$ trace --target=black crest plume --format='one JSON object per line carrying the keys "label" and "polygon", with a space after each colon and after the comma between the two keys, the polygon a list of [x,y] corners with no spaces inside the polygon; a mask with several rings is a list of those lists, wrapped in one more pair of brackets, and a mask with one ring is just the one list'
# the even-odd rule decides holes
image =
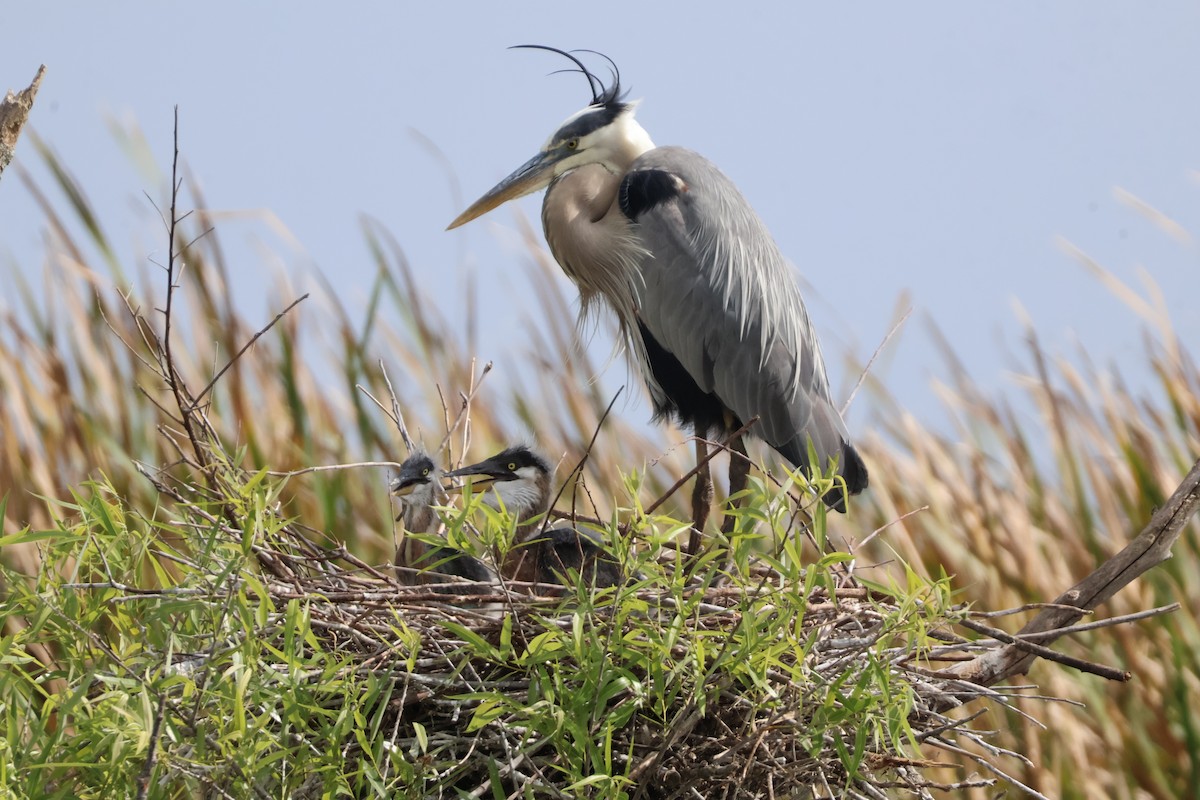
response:
{"label": "black crest plume", "polygon": [[[538,49],[558,54],[569,59],[577,68],[563,71],[581,72],[588,81],[592,97],[592,104],[612,108],[620,105],[625,95],[620,83],[620,73],[614,61],[605,54],[585,49],[568,52],[550,46],[526,44],[513,46],[508,49]],[[601,79],[588,69],[574,53],[576,52],[590,53],[601,57],[608,61],[612,78],[611,84],[606,87]]]}

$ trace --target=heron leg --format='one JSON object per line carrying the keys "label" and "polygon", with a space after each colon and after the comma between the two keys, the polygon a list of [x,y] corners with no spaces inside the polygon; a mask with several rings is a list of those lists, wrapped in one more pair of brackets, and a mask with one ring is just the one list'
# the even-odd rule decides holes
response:
{"label": "heron leg", "polygon": [[693,556],[697,555],[700,550],[704,527],[708,518],[714,494],[710,466],[707,460],[708,449],[707,442],[698,436],[695,441],[697,460],[700,467],[696,476],[692,499],[692,507],[693,523],[688,545],[688,553]]}
{"label": "heron leg", "polygon": [[402,527],[394,561],[395,574],[399,583],[407,585],[414,585],[420,582],[416,571],[417,566],[424,552],[423,543],[411,536]]}
{"label": "heron leg", "polygon": [[[729,479],[729,497],[732,498],[746,488],[751,464],[745,446],[742,436],[737,436],[728,443],[730,454]],[[721,531],[727,535],[731,533],[736,522],[736,516],[732,511],[745,503],[745,497],[731,500],[722,522]]]}

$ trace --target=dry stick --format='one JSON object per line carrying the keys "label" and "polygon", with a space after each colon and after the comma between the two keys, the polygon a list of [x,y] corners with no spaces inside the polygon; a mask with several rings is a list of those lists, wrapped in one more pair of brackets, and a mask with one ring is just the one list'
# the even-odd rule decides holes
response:
{"label": "dry stick", "polygon": [[[182,425],[183,421],[175,416],[167,407],[149,392],[146,388],[137,383],[137,389],[151,404],[157,408],[159,412],[171,422],[177,424]],[[176,444],[177,452],[178,448]]]}
{"label": "dry stick", "polygon": [[16,143],[20,133],[27,120],[37,93],[46,70],[45,66],[41,64],[30,86],[15,94],[9,91],[0,102],[0,174],[4,171],[13,158]]}
{"label": "dry stick", "polygon": [[300,303],[307,299],[310,295],[306,293],[295,300],[273,318],[270,322],[251,337],[242,348],[237,351],[215,375],[193,400],[187,411],[195,411],[204,398],[215,386],[224,374],[240,359],[242,355],[294,308]]}
{"label": "dry stick", "polygon": [[1112,617],[1081,625],[1075,625],[1036,633],[1018,634],[1016,638],[1027,641],[1039,641],[1088,631],[1122,624],[1172,613],[1180,609],[1182,604],[1176,602],[1165,606],[1134,613]]}
{"label": "dry stick", "polygon": [[[109,319],[99,292],[94,292],[95,307],[105,325],[113,336],[124,346],[126,350],[148,370],[155,370],[158,368],[134,348],[132,343],[125,338],[115,327]],[[137,315],[130,306],[128,296],[121,294],[126,306],[136,319]],[[147,345],[147,349],[151,349],[148,342],[143,333],[143,341]],[[136,327],[141,329],[140,325]]]}
{"label": "dry stick", "polygon": [[[416,449],[416,445],[410,435],[394,388],[382,359],[378,363],[391,400],[391,409],[393,422],[397,427],[409,455]],[[372,397],[368,391],[368,397]]]}
{"label": "dry stick", "polygon": [[448,407],[443,399],[446,433],[435,451],[440,453],[447,448],[453,435],[469,412],[470,406],[480,389],[484,379],[493,367],[493,362],[487,361],[476,380],[474,370],[474,363],[472,363],[471,376],[471,383],[467,394],[460,393],[460,409],[453,422],[450,421]]}
{"label": "dry stick", "polygon": [[[444,393],[440,384],[435,384],[436,389],[443,413],[443,424],[447,431],[446,436],[437,449],[437,452],[441,452],[444,447],[448,444],[451,433],[451,423],[448,404],[447,404]],[[447,453],[447,465],[452,464],[453,460],[450,453]],[[473,374],[473,364],[472,366],[472,376]]]}
{"label": "dry stick", "polygon": [[1113,668],[1060,653],[1050,648],[986,625],[964,618],[958,624],[968,629],[1018,648],[1026,653],[1052,661],[1111,680],[1122,682],[1130,680],[1132,676],[1128,671]]}
{"label": "dry stick", "polygon": [[925,505],[908,512],[876,529],[861,541],[850,546],[850,552],[855,552],[860,548],[864,547],[871,541],[888,528],[899,523],[912,516],[929,510],[930,505]]}
{"label": "dry stick", "polygon": [[[574,498],[573,496],[572,521],[577,524],[580,521],[587,522],[598,519],[599,509],[592,493],[586,483],[586,476],[581,475],[576,484],[576,489],[581,488],[588,501],[591,505],[594,516],[586,516],[578,515],[574,507]],[[619,524],[617,529],[623,535],[627,532],[628,528],[622,528]],[[597,527],[603,528],[608,523],[598,523]]]}
{"label": "dry stick", "polygon": [[[1141,533],[1127,546],[1054,601],[1055,606],[1042,611],[1018,632],[1017,637],[1045,634],[1071,626],[1089,611],[1109,599],[1139,576],[1170,557],[1170,549],[1200,505],[1200,461],[1198,459],[1180,485],[1164,505],[1156,512]],[[1014,675],[1026,673],[1037,656],[1028,652],[1028,642],[1020,641],[981,655],[970,661],[955,665],[948,672],[978,685],[989,686]]]}
{"label": "dry stick", "polygon": [[[984,619],[1015,615],[1036,609],[1055,608],[1067,610],[1079,610],[1074,606],[1070,605],[1042,602],[1030,602],[1017,607],[998,611],[990,611],[968,610],[968,615],[973,618],[979,618]],[[1089,610],[1085,612],[1089,614],[1093,612]]]}
{"label": "dry stick", "polygon": [[914,734],[914,739],[920,743],[931,737],[937,736],[947,731],[964,727],[971,722],[988,712],[988,708],[982,708],[969,715],[960,719],[946,719],[946,721],[934,728]]}
{"label": "dry stick", "polygon": [[1029,793],[1029,795],[1040,800],[1050,800],[1042,794],[1001,770],[985,758],[938,737],[932,737],[929,741],[942,748],[960,755],[977,763],[985,769],[1012,784]]}
{"label": "dry stick", "polygon": [[342,464],[320,465],[289,471],[266,471],[267,475],[274,477],[291,477],[311,473],[371,467],[384,467],[398,469],[402,466],[400,463],[391,461],[373,461],[369,462],[359,462]]}
{"label": "dry stick", "polygon": [[861,386],[874,363],[893,337],[898,333],[912,313],[912,307],[909,306],[885,336],[863,368],[855,384],[839,412],[844,416],[847,412]]}
{"label": "dry stick", "polygon": [[175,267],[177,257],[183,253],[175,250],[177,225],[181,221],[177,215],[177,204],[181,180],[178,176],[179,144],[179,122],[178,105],[174,109],[172,174],[172,182],[167,230],[169,239],[168,260],[166,265],[167,279],[167,290],[164,314],[164,331],[160,356],[164,376],[182,416],[182,423],[199,464],[206,469],[210,464],[193,425],[195,421],[184,398],[185,391],[175,366],[171,344],[171,330],[174,293],[177,287],[175,283],[176,276]]}
{"label": "dry stick", "polygon": [[[550,503],[550,508],[554,507],[561,497],[572,477],[581,472],[589,457],[604,423],[625,387],[621,386],[616,392],[597,422],[591,438],[580,459],[561,484],[558,491]],[[541,525],[540,533],[544,533],[553,516],[547,513]],[[572,516],[574,516],[574,501],[573,503]]]}
{"label": "dry stick", "polygon": [[392,398],[392,410],[388,409],[371,391],[361,384],[355,384],[355,388],[362,393],[369,399],[398,427],[407,447],[411,448],[412,443],[407,434],[407,430],[403,423],[402,417],[398,416],[399,412],[396,398],[390,381],[384,371],[384,378]]}
{"label": "dry stick", "polygon": [[468,395],[463,395],[460,391],[460,397],[463,403],[462,412],[462,436],[460,446],[460,453],[464,454],[469,451],[470,446],[472,426],[471,413],[471,407],[472,399],[475,393],[473,385],[474,383],[474,360],[472,360],[472,385],[471,390]]}

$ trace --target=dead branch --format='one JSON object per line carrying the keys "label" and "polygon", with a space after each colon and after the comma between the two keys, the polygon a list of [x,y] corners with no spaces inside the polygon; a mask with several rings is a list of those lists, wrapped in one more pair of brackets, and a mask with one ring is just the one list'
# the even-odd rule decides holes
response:
{"label": "dead branch", "polygon": [[29,87],[15,94],[9,91],[0,103],[0,175],[13,159],[16,143],[22,128],[27,121],[35,97],[46,69],[42,64],[38,70],[33,81]]}
{"label": "dead branch", "polygon": [[1061,635],[1092,609],[1105,602],[1138,577],[1169,558],[1171,548],[1187,523],[1200,506],[1200,460],[1196,461],[1185,478],[1163,507],[1159,508],[1136,539],[1044,609],[1013,637],[1013,642],[950,668],[948,672],[981,686],[990,686],[1015,675],[1026,673],[1039,654],[1031,652],[1029,639],[1036,638],[1043,647],[1058,637],[1050,634],[1056,631]]}
{"label": "dead branch", "polygon": [[214,376],[210,381],[199,393],[192,402],[189,411],[197,409],[203,400],[232,366],[266,333],[270,330],[295,307],[309,297],[308,292],[293,301],[273,318],[268,324],[256,332],[246,343],[243,347],[238,350]]}
{"label": "dead branch", "polygon": [[1050,648],[1007,633],[1001,630],[975,622],[969,619],[963,619],[958,623],[963,627],[990,637],[1016,648],[1034,657],[1039,657],[1062,664],[1066,666],[1111,680],[1123,682],[1130,680],[1132,676],[1129,672],[1066,655]]}

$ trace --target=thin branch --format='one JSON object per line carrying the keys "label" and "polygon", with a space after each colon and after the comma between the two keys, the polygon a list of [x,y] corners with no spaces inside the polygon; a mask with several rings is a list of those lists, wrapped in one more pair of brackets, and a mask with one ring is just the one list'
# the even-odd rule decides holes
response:
{"label": "thin branch", "polygon": [[871,541],[888,528],[901,522],[910,517],[923,512],[929,510],[930,505],[925,505],[910,511],[876,529],[860,542],[851,546],[851,553],[866,545]]}
{"label": "thin branch", "polygon": [[171,341],[176,274],[175,270],[176,260],[179,255],[175,248],[178,221],[177,204],[180,185],[178,175],[179,147],[179,110],[177,104],[174,108],[173,147],[169,217],[167,221],[168,245],[168,260],[166,265],[167,285],[164,314],[164,330],[159,355],[164,375],[182,416],[181,422],[193,446],[197,460],[202,464],[207,464],[207,460],[192,424],[192,419],[188,411],[189,404],[185,403],[179,375],[175,367]]}
{"label": "thin branch", "polygon": [[840,413],[844,416],[848,411],[857,393],[863,384],[872,366],[893,337],[898,333],[912,313],[912,308],[910,305],[885,336],[861,371],[859,377],[841,408]]}
{"label": "thin branch", "polygon": [[393,461],[371,461],[352,463],[314,466],[290,471],[275,471],[269,470],[265,473],[270,476],[287,478],[310,473],[337,471],[352,469],[381,467],[386,468],[398,469],[403,465]]}
{"label": "thin branch", "polygon": [[204,398],[214,387],[224,375],[240,358],[252,346],[266,333],[270,330],[285,316],[300,303],[307,299],[310,295],[306,293],[292,302],[274,317],[271,321],[252,336],[226,363],[192,401],[188,411],[194,411],[200,405]]}
{"label": "thin branch", "polygon": [[387,371],[381,359],[380,361],[380,369],[389,393],[391,404],[392,420],[397,427],[409,454],[413,453],[416,448],[415,444],[409,433],[397,396]]}
{"label": "thin branch", "polygon": [[[572,477],[579,473],[587,462],[604,423],[625,387],[621,386],[616,392],[597,422],[590,440],[581,457],[575,466],[561,484],[549,507],[553,508],[561,497]],[[552,519],[552,515],[546,514],[541,524],[541,531],[545,532]]]}
{"label": "thin branch", "polygon": [[1177,602],[1171,604],[1143,611],[1109,618],[1089,623],[1059,628],[1041,632],[1023,633],[1016,634],[1018,639],[1028,641],[1052,640],[1059,637],[1118,625],[1173,613],[1181,608],[1181,604]]}
{"label": "thin branch", "polygon": [[[363,394],[375,404],[379,410],[383,412],[395,425],[398,421],[396,415],[383,404],[368,388],[361,384],[355,384],[355,388]],[[392,398],[393,406],[396,402],[395,397],[393,392]],[[391,390],[390,380],[387,387]],[[402,431],[402,434],[407,432]]]}
{"label": "thin branch", "polygon": [[[1074,606],[1054,603],[1042,602],[1030,602],[1017,607],[998,611],[987,611],[971,610],[967,613],[973,618],[980,618],[985,619],[1003,617],[1018,614],[1037,609],[1053,608],[1067,610],[1079,610]],[[1090,609],[1084,612],[1090,615]]]}
{"label": "thin branch", "polygon": [[1002,779],[1028,792],[1031,796],[1040,800],[1050,800],[1045,796],[1000,769],[986,759],[978,755],[938,737],[932,737],[929,741],[942,748],[960,755],[973,761]]}
{"label": "thin branch", "polygon": [[[998,629],[965,618],[959,621],[959,625],[968,629],[1005,643],[1029,654],[1034,657],[1039,657],[1114,681],[1123,682],[1130,680],[1132,676],[1129,672],[1109,667],[1085,660],[1065,655],[1048,647],[1029,641],[1021,636],[1015,636]],[[1049,641],[1060,637],[1048,637]]]}
{"label": "thin branch", "polygon": [[453,435],[466,416],[472,402],[480,390],[484,378],[489,374],[493,367],[493,362],[487,361],[477,379],[474,376],[474,365],[472,364],[471,374],[472,378],[468,393],[460,396],[460,409],[454,421],[450,423],[448,413],[448,408],[443,398],[443,405],[447,431],[435,452],[441,452],[448,446]]}

